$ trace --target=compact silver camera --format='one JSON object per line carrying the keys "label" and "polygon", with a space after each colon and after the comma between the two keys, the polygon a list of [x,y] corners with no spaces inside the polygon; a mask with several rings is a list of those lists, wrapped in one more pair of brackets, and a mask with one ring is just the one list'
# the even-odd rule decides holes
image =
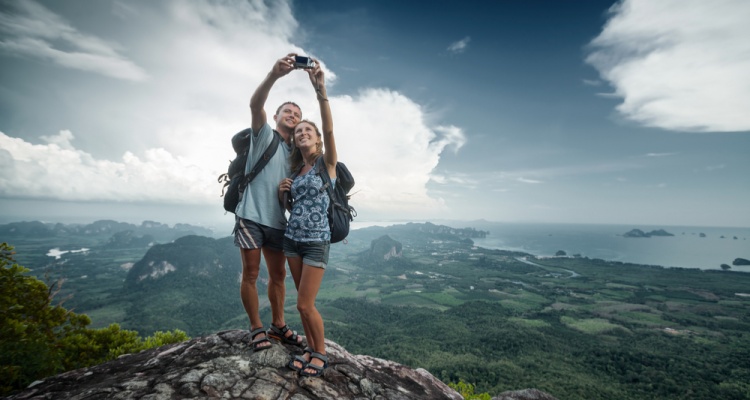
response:
{"label": "compact silver camera", "polygon": [[295,56],[295,60],[294,67],[296,68],[307,69],[311,69],[315,67],[315,63],[311,58],[303,56]]}

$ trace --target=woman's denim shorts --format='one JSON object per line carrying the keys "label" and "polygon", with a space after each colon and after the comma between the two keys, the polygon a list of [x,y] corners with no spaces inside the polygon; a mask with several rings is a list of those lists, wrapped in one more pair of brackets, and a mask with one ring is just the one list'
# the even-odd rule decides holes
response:
{"label": "woman's denim shorts", "polygon": [[330,242],[326,241],[304,242],[299,242],[284,236],[283,248],[285,255],[290,258],[295,257],[302,258],[303,264],[324,269],[326,268],[329,257]]}

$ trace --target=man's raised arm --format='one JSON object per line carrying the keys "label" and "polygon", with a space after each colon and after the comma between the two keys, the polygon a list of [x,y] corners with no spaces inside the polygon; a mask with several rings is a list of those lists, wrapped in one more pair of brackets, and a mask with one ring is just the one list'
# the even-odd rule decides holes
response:
{"label": "man's raised arm", "polygon": [[264,108],[269,92],[277,80],[290,72],[294,69],[294,53],[290,53],[276,61],[272,69],[254,92],[250,100],[250,106],[252,118],[251,126],[254,133],[259,132],[262,127],[267,121],[267,117]]}

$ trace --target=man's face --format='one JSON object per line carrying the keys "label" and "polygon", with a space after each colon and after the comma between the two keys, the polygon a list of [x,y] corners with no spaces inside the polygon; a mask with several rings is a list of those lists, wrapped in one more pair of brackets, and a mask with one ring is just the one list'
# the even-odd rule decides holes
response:
{"label": "man's face", "polygon": [[289,129],[289,130],[293,130],[296,125],[301,119],[301,110],[296,106],[292,104],[286,104],[282,106],[277,115],[274,116],[274,120],[278,127],[282,126]]}

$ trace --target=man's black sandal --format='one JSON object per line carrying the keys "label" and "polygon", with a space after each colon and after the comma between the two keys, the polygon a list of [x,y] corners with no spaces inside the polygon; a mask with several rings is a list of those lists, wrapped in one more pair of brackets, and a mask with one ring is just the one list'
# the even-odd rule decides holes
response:
{"label": "man's black sandal", "polygon": [[[283,343],[297,346],[301,347],[302,343],[296,331],[291,331],[287,324],[280,328],[276,327],[272,322],[268,331],[267,330],[267,335]],[[290,331],[293,333],[287,337],[286,333]]]}
{"label": "man's black sandal", "polygon": [[[256,352],[268,349],[272,347],[272,344],[268,338],[267,333],[263,338],[257,339],[254,338],[260,334],[264,334],[266,333],[263,327],[258,328],[253,330],[252,329],[250,333],[252,341],[251,344],[254,353]],[[268,345],[261,346],[263,342],[268,343]]]}
{"label": "man's black sandal", "polygon": [[[321,354],[314,351],[311,355],[311,359],[316,358],[324,362],[323,366],[318,366],[309,362],[303,369],[299,371],[300,376],[309,377],[317,377],[322,375],[324,371],[328,366],[328,360],[327,356]],[[308,369],[312,369],[315,371],[311,373],[305,371]]]}

